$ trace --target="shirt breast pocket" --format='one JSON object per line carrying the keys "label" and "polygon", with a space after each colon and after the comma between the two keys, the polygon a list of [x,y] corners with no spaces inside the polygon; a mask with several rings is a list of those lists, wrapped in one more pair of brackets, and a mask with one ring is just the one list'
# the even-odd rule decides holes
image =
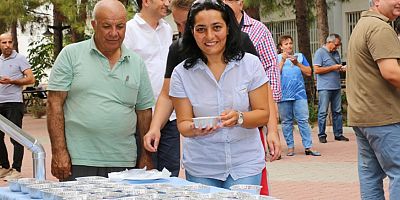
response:
{"label": "shirt breast pocket", "polygon": [[233,106],[235,110],[245,111],[249,111],[250,106],[249,99],[248,90],[247,85],[243,85],[245,84],[238,86],[234,89],[234,106]]}
{"label": "shirt breast pocket", "polygon": [[120,92],[119,96],[122,103],[128,105],[128,106],[133,108],[135,105],[137,101],[137,97],[139,89],[139,86],[135,83],[127,81],[125,81],[119,91],[121,91]]}

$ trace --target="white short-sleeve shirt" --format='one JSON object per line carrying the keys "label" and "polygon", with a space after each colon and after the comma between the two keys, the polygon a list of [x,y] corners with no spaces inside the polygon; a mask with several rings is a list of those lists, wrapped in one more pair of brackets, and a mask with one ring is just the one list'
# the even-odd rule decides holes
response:
{"label": "white short-sleeve shirt", "polygon": [[[194,117],[217,116],[228,107],[243,112],[250,111],[249,92],[256,89],[269,81],[260,61],[256,56],[246,53],[244,57],[239,61],[235,61],[229,62],[221,76],[217,82],[212,73],[205,63],[199,60],[191,69],[185,69],[182,62],[175,68],[171,78],[170,91],[170,96],[180,98],[188,98],[193,106]],[[183,142],[183,163],[188,173],[194,176],[212,178],[224,181],[230,175],[235,179],[246,177],[259,174],[265,166],[264,151],[257,128],[248,129],[237,126],[229,128],[221,128],[209,135],[200,137],[186,138]]]}

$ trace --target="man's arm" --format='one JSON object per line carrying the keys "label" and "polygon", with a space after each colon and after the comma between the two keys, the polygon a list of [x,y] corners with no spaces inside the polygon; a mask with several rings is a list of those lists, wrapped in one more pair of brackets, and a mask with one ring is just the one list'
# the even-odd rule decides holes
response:
{"label": "man's arm", "polygon": [[151,121],[150,129],[146,134],[144,137],[144,145],[145,149],[151,152],[156,152],[158,147],[159,142],[161,135],[160,130],[164,127],[168,120],[173,110],[173,106],[168,94],[169,90],[170,78],[165,78],[164,81],[162,89],[155,106],[155,111],[153,117]]}
{"label": "man's arm", "polygon": [[139,140],[142,145],[140,145],[141,151],[140,149],[141,154],[138,160],[137,165],[138,168],[142,168],[146,166],[147,166],[147,169],[153,169],[154,167],[152,162],[151,153],[144,148],[144,144],[143,140],[144,136],[149,130],[152,118],[152,110],[150,107],[149,109],[143,110],[136,110],[137,118],[137,125],[139,133]]}
{"label": "man's arm", "polygon": [[52,156],[51,171],[54,176],[61,180],[65,180],[67,178],[71,175],[71,162],[69,153],[67,147],[65,136],[65,128],[64,113],[63,106],[68,94],[67,92],[59,91],[49,91],[47,102],[47,123],[48,131],[51,143]]}
{"label": "man's arm", "polygon": [[277,113],[274,100],[273,101],[272,95],[272,91],[269,85],[268,86],[268,103],[270,111],[268,124],[267,127],[268,131],[267,136],[267,144],[269,148],[270,154],[272,156],[270,160],[273,161],[277,159],[278,159],[281,154],[281,148],[279,135],[278,130],[278,120]]}
{"label": "man's arm", "polygon": [[315,74],[324,74],[334,71],[339,71],[341,69],[342,65],[337,64],[335,65],[323,67],[316,65],[314,65],[314,70]]}
{"label": "man's arm", "polygon": [[400,67],[399,63],[397,59],[381,59],[377,60],[377,62],[378,65],[381,73],[384,79],[386,80],[395,87],[400,89]]}
{"label": "man's arm", "polygon": [[23,73],[24,77],[20,79],[13,80],[8,77],[2,77],[2,79],[0,81],[1,84],[8,84],[23,85],[27,85],[35,83],[35,79],[33,75],[33,73],[31,69],[27,69],[23,71]]}

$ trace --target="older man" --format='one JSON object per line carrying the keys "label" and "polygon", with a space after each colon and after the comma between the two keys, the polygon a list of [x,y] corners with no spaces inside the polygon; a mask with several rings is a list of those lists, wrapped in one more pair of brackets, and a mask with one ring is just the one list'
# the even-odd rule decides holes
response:
{"label": "older man", "polygon": [[388,22],[395,20],[400,14],[400,0],[370,0],[370,9],[361,13],[361,17],[354,29],[349,41],[348,54],[347,86],[348,112],[349,125],[353,127],[356,135],[358,147],[358,170],[361,192],[361,199],[385,199],[383,184],[383,179],[387,176],[389,179],[389,193],[390,199],[400,199],[400,105],[400,43],[395,32]]}
{"label": "older man", "polygon": [[[35,80],[30,65],[24,56],[13,50],[13,41],[11,33],[5,33],[0,35],[0,45],[2,54],[0,58],[0,114],[15,124],[19,127],[22,127],[22,121],[24,113],[24,107],[22,93],[22,85],[34,84]],[[11,141],[14,147],[13,162],[11,170],[7,151],[4,141],[5,134],[0,131],[0,178],[5,177],[6,180],[10,178],[21,178],[21,169],[24,151],[24,147],[13,139]]]}
{"label": "older man", "polygon": [[126,48],[122,43],[125,35],[126,13],[124,6],[118,0],[102,0],[95,5],[93,13],[94,18],[91,23],[95,32],[91,39],[65,47],[56,60],[51,73],[48,89],[48,129],[51,141],[52,151],[52,174],[60,180],[72,180],[77,177],[94,175],[107,177],[108,173],[135,167],[152,167],[151,157],[149,153],[143,150],[141,156],[137,160],[137,148],[135,139],[136,127],[138,127],[140,138],[146,133],[150,125],[152,112],[151,108],[154,104],[154,97],[145,65],[140,57]]}
{"label": "older man", "polygon": [[343,127],[341,105],[341,88],[339,71],[343,71],[345,70],[341,64],[340,54],[337,50],[341,45],[341,37],[337,34],[330,34],[326,39],[326,44],[320,48],[315,52],[313,61],[317,82],[317,88],[319,101],[318,104],[318,123],[319,131],[318,135],[320,143],[327,143],[326,136],[326,120],[329,103],[331,104],[331,108],[333,121],[333,127],[334,139],[340,141],[350,141],[347,137],[343,136]]}

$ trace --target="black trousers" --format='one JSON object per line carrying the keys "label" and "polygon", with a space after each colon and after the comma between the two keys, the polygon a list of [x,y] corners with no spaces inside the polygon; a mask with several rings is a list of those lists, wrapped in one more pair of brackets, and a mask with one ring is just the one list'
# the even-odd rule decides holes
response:
{"label": "black trousers", "polygon": [[88,166],[76,165],[72,165],[71,172],[73,174],[64,181],[73,181],[78,177],[93,176],[97,176],[108,177],[108,173],[114,172],[118,172],[122,171],[126,169],[131,169],[133,168],[125,167],[98,167]]}
{"label": "black trousers", "polygon": [[172,177],[178,177],[180,168],[180,134],[178,130],[176,120],[168,121],[164,127],[161,131],[161,136],[157,152],[157,168],[160,172],[164,167],[170,171]]}
{"label": "black trousers", "polygon": [[[19,102],[10,102],[8,103],[0,103],[0,114],[12,122],[16,125],[21,128],[22,126],[22,121],[24,113],[24,104]],[[11,143],[13,144],[14,148],[13,161],[12,168],[16,169],[17,171],[21,172],[21,169],[24,151],[24,147],[13,139],[11,137]],[[6,146],[4,141],[5,133],[1,131],[0,132],[0,165],[4,168],[10,168],[10,163],[8,159],[8,154]]]}

